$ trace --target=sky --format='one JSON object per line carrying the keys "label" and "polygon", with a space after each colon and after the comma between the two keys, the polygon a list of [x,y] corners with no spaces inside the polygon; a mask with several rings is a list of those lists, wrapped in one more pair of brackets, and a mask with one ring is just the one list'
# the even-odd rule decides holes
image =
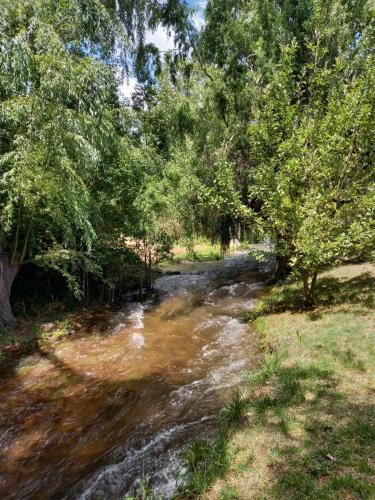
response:
{"label": "sky", "polygon": [[[155,31],[148,31],[146,34],[146,43],[152,43],[162,52],[166,52],[174,48],[173,35],[169,37],[166,30],[162,27],[159,26]],[[188,4],[196,9],[196,12],[193,19],[198,29],[200,29],[204,22],[204,10],[207,0],[188,0]],[[119,86],[118,91],[121,98],[129,98],[133,92],[137,82],[136,78],[132,76],[127,76]]]}

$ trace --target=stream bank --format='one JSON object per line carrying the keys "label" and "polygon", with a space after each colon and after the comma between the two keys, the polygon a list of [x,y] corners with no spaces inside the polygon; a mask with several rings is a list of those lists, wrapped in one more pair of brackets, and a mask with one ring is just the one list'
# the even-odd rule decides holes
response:
{"label": "stream bank", "polygon": [[33,497],[41,494],[58,498],[121,498],[136,491],[142,477],[146,475],[155,492],[166,499],[173,494],[182,467],[181,456],[189,440],[195,435],[208,436],[215,430],[218,412],[243,382],[243,372],[256,368],[260,354],[257,336],[242,319],[244,311],[252,307],[263,286],[264,274],[259,274],[259,265],[244,252],[222,261],[206,272],[164,276],[155,283],[161,300],[157,304],[150,301],[130,303],[109,318],[104,334],[93,330],[85,336],[70,335],[47,349],[40,346],[20,363],[2,384],[0,409],[2,449],[0,495],[6,498]]}
{"label": "stream bank", "polygon": [[202,443],[192,449],[194,453],[189,456],[187,481],[183,490],[188,498],[198,497],[204,500],[277,498],[301,499],[375,498],[375,409],[374,400],[375,386],[374,353],[375,337],[375,265],[370,263],[342,265],[321,274],[317,284],[317,305],[314,310],[303,308],[303,285],[299,281],[268,289],[267,296],[261,299],[260,315],[253,326],[261,337],[267,353],[257,369],[249,373],[240,395],[225,411],[231,425],[227,425],[227,420],[221,423],[214,441],[208,446]]}

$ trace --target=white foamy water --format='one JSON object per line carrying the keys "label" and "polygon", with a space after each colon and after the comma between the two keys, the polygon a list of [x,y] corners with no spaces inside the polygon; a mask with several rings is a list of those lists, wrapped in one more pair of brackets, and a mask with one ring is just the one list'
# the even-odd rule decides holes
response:
{"label": "white foamy water", "polygon": [[[98,335],[67,339],[53,352],[32,358],[26,372],[3,387],[4,429],[0,429],[0,439],[4,436],[4,446],[10,458],[0,482],[0,498],[67,498],[122,500],[127,495],[137,496],[141,478],[145,476],[156,497],[170,498],[183,474],[183,453],[192,441],[198,438],[210,439],[217,426],[217,418],[224,404],[228,402],[242,382],[244,372],[256,367],[258,345],[253,333],[241,319],[245,308],[253,306],[256,291],[259,287],[253,274],[245,275],[256,267],[245,255],[218,263],[218,269],[206,273],[162,277],[155,286],[161,293],[158,302],[130,303],[113,316],[103,336]],[[21,453],[29,460],[12,460]],[[31,455],[29,443],[28,435],[33,437]]]}
{"label": "white foamy water", "polygon": [[140,348],[144,346],[145,344],[145,340],[142,334],[138,333],[135,332],[130,335],[131,340],[135,347]]}
{"label": "white foamy water", "polygon": [[219,340],[220,345],[225,346],[232,345],[236,344],[239,340],[248,330],[248,325],[242,322],[235,318],[233,318],[228,321],[221,331],[219,335],[218,342]]}
{"label": "white foamy water", "polygon": [[144,321],[143,323],[145,306],[144,305],[140,303],[135,303],[137,304],[132,305],[130,309],[130,311],[128,315],[128,320],[130,324],[130,326],[134,329],[140,329],[144,328]]}
{"label": "white foamy water", "polygon": [[124,330],[125,330],[127,326],[126,325],[125,323],[120,323],[112,329],[111,333],[114,335],[116,335],[120,333]]}
{"label": "white foamy water", "polygon": [[149,454],[158,461],[159,468],[157,476],[154,481],[153,491],[164,499],[170,498],[176,489],[179,474],[183,474],[184,470],[181,464],[181,447],[175,448],[170,444],[180,435],[215,418],[211,416],[205,416],[200,419],[161,430],[148,442],[144,446],[137,448],[129,448],[124,459],[120,462],[102,468],[88,483],[84,492],[77,497],[81,500],[88,500],[94,498],[98,498],[105,492],[105,498],[119,498],[118,493],[127,477],[138,473],[138,479],[135,480],[131,488],[123,493],[122,497],[133,495],[137,488],[140,484],[143,474],[147,472],[147,467],[144,468],[144,464]]}
{"label": "white foamy water", "polygon": [[193,273],[189,274],[185,274],[177,275],[165,276],[161,278],[155,283],[155,287],[158,291],[166,293],[171,293],[180,292],[184,290],[199,289],[204,289],[209,285],[209,280],[207,276],[207,273],[203,274],[196,274]]}

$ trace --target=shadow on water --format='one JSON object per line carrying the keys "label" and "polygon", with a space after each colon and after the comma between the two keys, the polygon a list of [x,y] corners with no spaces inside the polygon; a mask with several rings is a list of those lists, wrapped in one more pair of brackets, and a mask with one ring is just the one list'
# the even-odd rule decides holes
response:
{"label": "shadow on water", "polygon": [[[124,443],[139,424],[139,412],[144,418],[151,417],[161,399],[177,387],[162,370],[156,370],[145,377],[116,382],[94,377],[75,370],[60,359],[54,353],[36,349],[33,356],[54,367],[52,376],[28,389],[27,383],[8,399],[3,398],[0,404],[2,429],[6,431],[2,444],[0,474],[0,497],[5,498],[20,498],[20,496],[31,496],[48,491],[48,496],[59,497],[81,478],[94,469],[106,463],[106,453],[113,450],[120,443]],[[12,379],[3,380],[3,390],[7,383],[12,384]]]}
{"label": "shadow on water", "polygon": [[[108,323],[111,317],[120,308],[99,307],[91,309],[80,309],[68,315],[62,310],[59,307],[62,303],[53,303],[56,308],[46,314],[44,322],[34,323],[30,320],[19,320],[16,327],[14,327],[10,330],[0,330],[0,347],[2,350],[0,358],[0,378],[9,378],[16,373],[17,366],[25,358],[40,353],[41,346],[45,340],[52,342],[91,336],[104,335],[108,332]],[[47,333],[43,332],[43,323],[47,323],[55,324],[55,331],[63,327],[66,332],[59,332],[59,336],[56,340],[53,335],[57,332]]]}
{"label": "shadow on water", "polygon": [[[161,370],[154,371],[146,377],[119,382],[112,382],[86,375],[73,369],[51,352],[40,350],[34,356],[39,355],[40,359],[52,365],[61,382],[51,387],[51,381],[42,382],[34,389],[23,388],[15,398],[3,400],[0,406],[2,418],[1,427],[7,427],[6,445],[0,453],[0,497],[5,498],[17,498],[43,494],[48,491],[48,497],[61,498],[84,476],[109,463],[123,460],[125,448],[141,449],[158,429],[178,425],[183,418],[179,415],[171,420],[165,415],[154,419],[160,409],[160,402],[165,401],[172,392],[180,388],[175,382],[169,379],[168,373]],[[140,478],[149,465],[146,454],[134,467],[133,473]],[[211,392],[210,408],[221,408],[223,400],[219,395],[215,402]],[[200,407],[195,410],[195,420],[204,418],[208,408]],[[140,430],[140,416],[150,424]],[[93,491],[89,498],[99,498],[100,494]],[[22,427],[22,431],[12,435],[12,430]],[[74,495],[85,489],[74,488]],[[70,393],[65,392],[68,387],[75,387]],[[124,481],[124,491],[128,484]]]}
{"label": "shadow on water", "polygon": [[[241,372],[257,364],[255,336],[250,334],[240,318],[244,305],[252,301],[258,287],[254,287],[255,276],[251,275],[248,283],[227,281],[217,293],[214,284],[207,290],[207,278],[201,288],[174,293],[151,308],[138,304],[118,315],[111,335],[68,338],[48,349],[36,341],[31,354],[9,372],[2,382],[0,406],[0,497],[5,498],[37,497],[78,498],[82,493],[88,498],[119,498],[136,486],[144,465],[155,480],[171,481],[178,465],[176,456],[194,434],[211,432],[219,410],[242,379]],[[244,272],[239,265],[237,277]],[[171,492],[175,484],[167,486]]]}

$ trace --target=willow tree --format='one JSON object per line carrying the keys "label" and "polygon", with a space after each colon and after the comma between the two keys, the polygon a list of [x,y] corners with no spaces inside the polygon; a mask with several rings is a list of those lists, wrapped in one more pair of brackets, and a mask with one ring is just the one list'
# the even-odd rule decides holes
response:
{"label": "willow tree", "polygon": [[239,131],[236,123],[226,124],[217,105],[216,98],[223,86],[221,69],[212,65],[202,68],[201,62],[194,57],[188,61],[171,61],[158,80],[157,90],[146,114],[146,126],[150,131],[157,147],[166,160],[165,176],[171,187],[170,195],[174,200],[175,210],[181,227],[181,235],[190,242],[195,234],[204,234],[212,240],[219,240],[224,252],[229,248],[232,229],[236,220],[240,219],[245,209],[238,176],[239,170],[231,155]]}
{"label": "willow tree", "polygon": [[69,270],[72,266],[87,266],[95,268],[91,247],[98,235],[95,220],[98,211],[95,181],[106,175],[106,166],[115,152],[118,133],[116,88],[117,62],[133,53],[143,54],[155,52],[144,44],[145,29],[154,28],[161,23],[168,28],[175,24],[181,42],[186,8],[185,2],[141,2],[98,0],[81,1],[77,0],[2,0],[0,8],[0,323],[6,324],[14,321],[9,300],[12,283],[21,265],[28,259],[33,259],[62,271],[74,287],[74,281]]}

